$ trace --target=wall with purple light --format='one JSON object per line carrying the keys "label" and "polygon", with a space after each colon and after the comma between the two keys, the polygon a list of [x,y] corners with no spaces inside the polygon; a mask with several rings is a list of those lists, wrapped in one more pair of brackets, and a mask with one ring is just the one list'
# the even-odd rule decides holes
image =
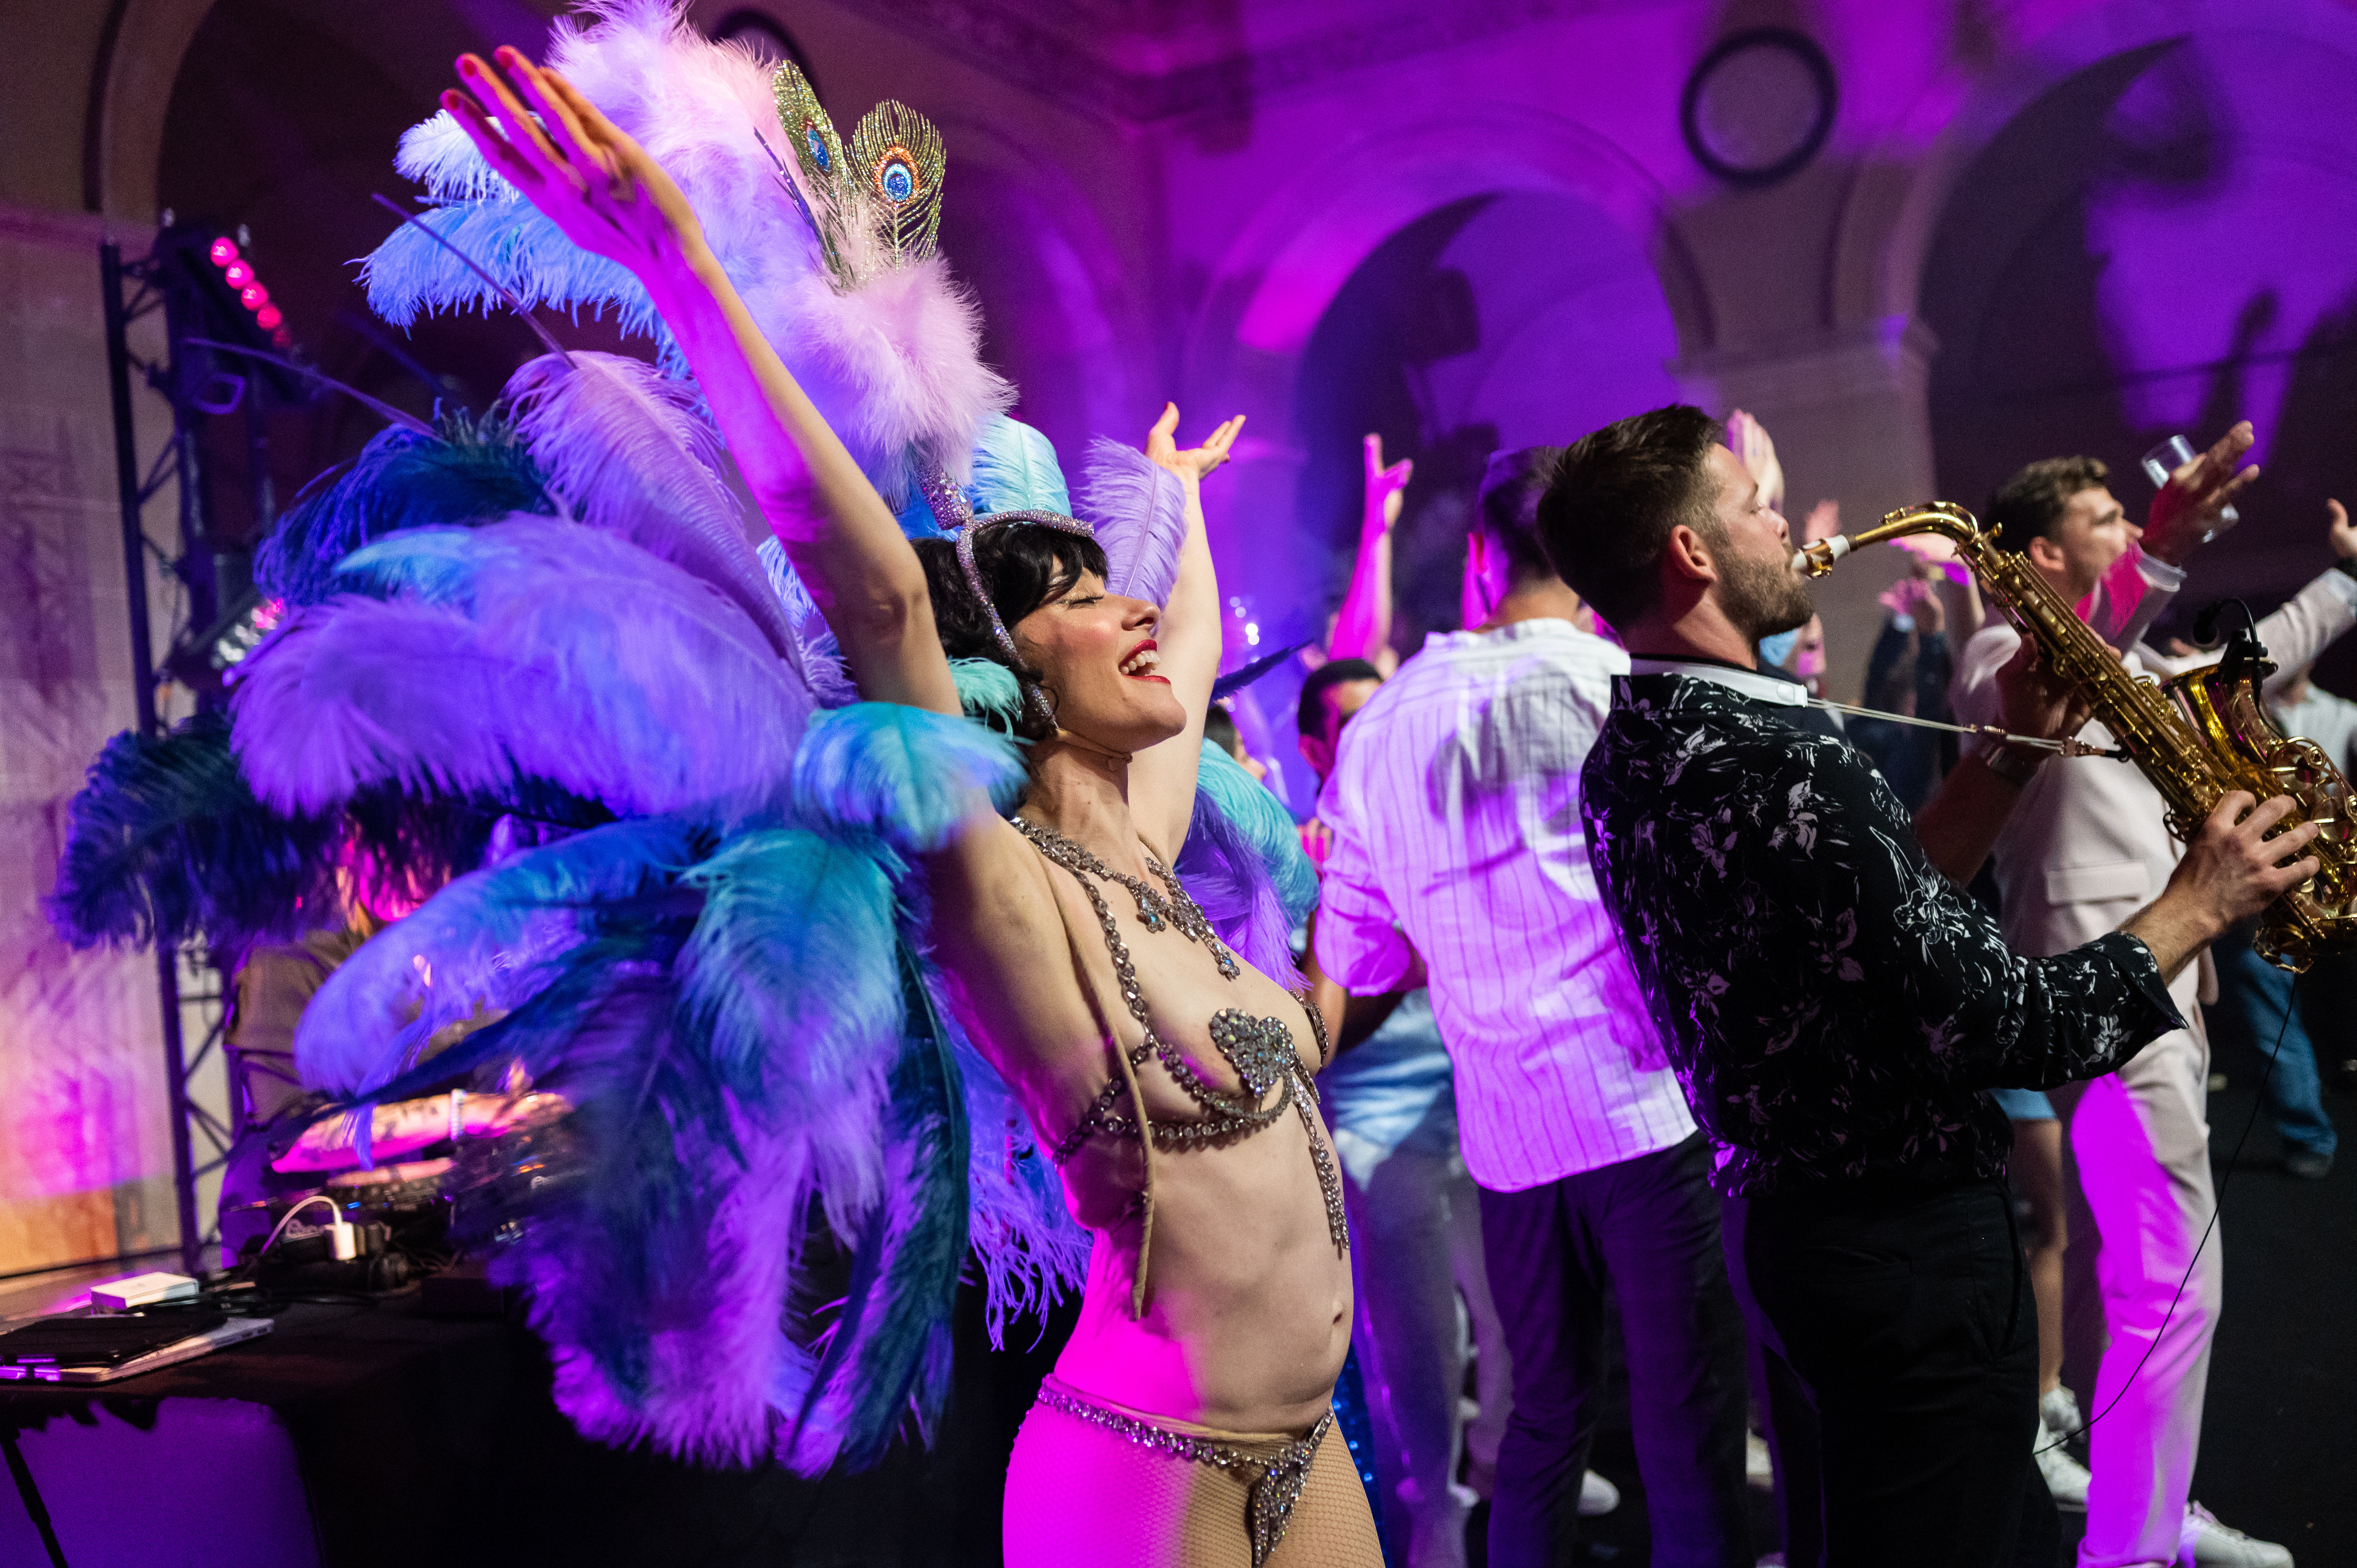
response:
{"label": "wall with purple light", "polygon": [[[1355,511],[1356,437],[1371,429],[1420,465],[1400,543],[1400,645],[1448,621],[1470,482],[1488,446],[1560,439],[1674,396],[1759,413],[1781,442],[1795,513],[1830,496],[1850,523],[1937,493],[1975,505],[2019,461],[2066,450],[2104,456],[2132,509],[2147,497],[2133,459],[2159,436],[2256,419],[2267,475],[2231,545],[2200,564],[2190,605],[2223,591],[2270,601],[2323,566],[2322,498],[2355,489],[2357,268],[2335,242],[2357,210],[2357,14],[2332,0],[2026,0],[2001,7],[1918,0],[1588,0],[1542,15],[1518,0],[759,0],[801,48],[839,118],[896,95],[942,124],[952,156],[942,245],[985,305],[991,354],[1023,386],[1022,412],[1071,455],[1093,433],[1135,439],[1168,396],[1197,432],[1233,411],[1252,416],[1238,462],[1211,488],[1214,548],[1237,607],[1232,658],[1320,631],[1340,594]],[[128,714],[92,246],[104,220],[132,235],[168,204],[247,223],[297,337],[327,370],[407,409],[488,395],[529,341],[513,322],[463,319],[391,339],[361,319],[347,263],[382,236],[393,136],[427,111],[456,48],[544,38],[544,0],[393,0],[363,8],[273,0],[67,0],[0,24],[1,565],[11,618],[0,635],[0,1271],[152,1239],[161,1098],[142,964],[59,950],[35,908],[78,767]],[[1678,124],[1687,76],[1718,39],[1764,25],[1808,34],[1832,61],[1839,109],[1814,158],[1774,185],[1734,187],[1697,162]],[[1895,559],[1872,552],[1825,584],[1835,695],[1855,695]],[[333,404],[273,429],[280,495],[358,446],[371,421]],[[1262,691],[1260,750],[1288,758],[1289,674]],[[693,11],[707,26],[741,7],[714,0]]]}

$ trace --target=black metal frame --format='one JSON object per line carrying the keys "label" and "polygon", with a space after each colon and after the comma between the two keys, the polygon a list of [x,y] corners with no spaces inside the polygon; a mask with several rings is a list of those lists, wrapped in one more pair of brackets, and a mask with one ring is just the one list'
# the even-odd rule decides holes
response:
{"label": "black metal frame", "polygon": [[[155,365],[134,358],[127,342],[130,325],[166,306],[161,249],[127,263],[111,236],[99,246],[138,730],[152,737],[164,729],[156,700],[159,683],[148,597],[147,559],[152,552],[183,588],[185,608],[172,641],[211,624],[217,609],[216,548],[209,530],[199,421],[211,415],[196,405],[179,371],[181,353],[176,331],[166,362]],[[218,1219],[200,1224],[197,1193],[201,1180],[225,1166],[233,1130],[189,1096],[189,1083],[225,1042],[228,978],[198,950],[159,945],[154,954],[165,1059],[178,1249],[183,1273],[198,1273],[204,1248],[218,1241]],[[134,368],[173,408],[174,437],[144,476],[137,462],[132,391]],[[145,533],[143,510],[169,478],[178,483],[180,534],[178,553],[168,553]],[[259,522],[269,510],[267,437],[261,423],[258,387],[243,389]],[[183,1007],[191,1001],[204,1007],[205,1029],[193,1058],[188,1055]],[[184,960],[210,974],[210,987],[186,988],[181,972]]]}

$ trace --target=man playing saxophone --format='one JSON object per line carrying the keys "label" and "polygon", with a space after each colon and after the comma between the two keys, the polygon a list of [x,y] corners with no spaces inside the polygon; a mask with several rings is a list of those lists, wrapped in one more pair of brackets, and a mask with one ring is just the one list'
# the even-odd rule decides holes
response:
{"label": "man playing saxophone", "polygon": [[[2037,1377],[2036,1320],[2004,1180],[2010,1126],[1984,1092],[1997,1083],[2058,1084],[2110,1069],[2181,1023],[2167,986],[2205,942],[2317,871],[2306,824],[2266,840],[2292,805],[2230,792],[2203,823],[2159,896],[2118,929],[2052,958],[2018,957],[1958,883],[1979,867],[2019,791],[1978,757],[1961,764],[1912,822],[1852,746],[1792,725],[1789,683],[1759,677],[1753,650],[1760,638],[1803,624],[1813,609],[1785,526],[1702,411],[1675,405],[1605,427],[1566,449],[1540,507],[1540,532],[1561,575],[1614,626],[1633,660],[1582,776],[1582,812],[1602,891],[1695,1117],[1717,1144],[1729,1272],[1752,1327],[1806,1388],[1820,1417],[1826,1562],[1983,1567],[2010,1562],[2025,1526],[2051,1543],[2054,1515],[2030,1456]],[[1999,681],[2008,731],[2047,737],[2081,727],[2070,694],[2041,681],[2025,652]]]}
{"label": "man playing saxophone", "polygon": [[[2089,1281],[2084,1226],[2073,1239],[2069,1324],[2092,1319],[2075,1302],[2099,1294],[2108,1339],[2085,1410],[2106,1413],[2086,1429],[2091,1458],[2081,1568],[2185,1562],[2247,1568],[2287,1568],[2289,1552],[2222,1526],[2190,1499],[2212,1340],[2222,1298],[2222,1237],[2201,1240],[2215,1212],[2204,1108],[2210,1053],[2197,993],[2209,986],[2190,966],[2171,983],[2171,998],[2187,1025],[2161,1036],[2115,1071],[2055,1090],[2100,1249]],[[2184,561],[2256,470],[2233,471],[2254,439],[2244,423],[2170,478],[2139,530],[2106,487],[2106,466],[2089,456],[2032,462],[1998,490],[1985,522],[1998,526],[1997,546],[2021,556],[2124,657],[2129,674],[2168,677],[2201,661],[2168,659],[2140,639],[2182,584]],[[2140,769],[2093,757],[2020,766],[2021,800],[1994,843],[2005,938],[2026,954],[2061,953],[2115,927],[2167,885],[2180,858],[2161,795]],[[2294,672],[2357,619],[2357,578],[2329,569],[2257,627],[2280,672]],[[1961,722],[1996,723],[2002,702],[2000,673],[2021,642],[2014,627],[1994,618],[1966,645],[1951,699]],[[2329,541],[2344,564],[2357,557],[2357,534],[2336,504]],[[1988,758],[2001,772],[2015,767],[2002,752]],[[2081,738],[2109,742],[2098,724]]]}

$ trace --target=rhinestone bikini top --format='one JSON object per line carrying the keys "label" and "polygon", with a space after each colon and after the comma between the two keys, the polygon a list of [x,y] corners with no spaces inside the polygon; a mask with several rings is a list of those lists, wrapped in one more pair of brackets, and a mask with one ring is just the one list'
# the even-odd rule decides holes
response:
{"label": "rhinestone bikini top", "polygon": [[[1126,1010],[1143,1032],[1138,1045],[1115,1054],[1121,1075],[1108,1082],[1051,1154],[1060,1167],[1095,1133],[1143,1143],[1146,1150],[1146,1223],[1134,1295],[1134,1313],[1142,1313],[1147,1248],[1150,1243],[1154,1155],[1157,1145],[1188,1151],[1260,1132],[1294,1109],[1304,1125],[1337,1254],[1348,1253],[1348,1230],[1338,1174],[1314,1113],[1318,1094],[1286,1024],[1277,1017],[1254,1017],[1241,1008],[1223,1008],[1209,1021],[1211,1043],[1238,1076],[1242,1091],[1231,1093],[1210,1083],[1154,1030],[1128,949],[1093,878],[1123,886],[1137,901],[1140,921],[1150,933],[1172,927],[1211,951],[1224,978],[1234,981],[1241,968],[1175,875],[1148,851],[1146,865],[1168,895],[1107,867],[1091,852],[1055,832],[1017,816],[1011,822],[1047,860],[1071,873],[1098,918]],[[1135,1071],[1150,1058],[1158,1059],[1172,1080],[1200,1112],[1197,1117],[1156,1119],[1147,1114]],[[1330,1049],[1320,1013],[1305,995],[1300,998],[1324,1062]],[[1113,1109],[1126,1093],[1136,1114],[1125,1117]]]}

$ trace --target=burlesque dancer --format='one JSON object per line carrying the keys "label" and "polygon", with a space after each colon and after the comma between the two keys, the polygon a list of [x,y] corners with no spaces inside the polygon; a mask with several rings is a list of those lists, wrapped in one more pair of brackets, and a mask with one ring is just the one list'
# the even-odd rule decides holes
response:
{"label": "burlesque dancer", "polygon": [[[1729,1271],[1752,1328],[1808,1390],[1820,1417],[1826,1562],[1988,1566],[2051,1547],[2054,1518],[2029,1451],[2036,1416],[2037,1330],[2004,1176],[2009,1127],[1984,1090],[2001,1082],[2046,1087],[2111,1069],[2180,1022],[2167,988],[2205,942],[2318,870],[2313,857],[2277,865],[2315,836],[2309,825],[2264,840],[2292,806],[2230,793],[2201,828],[2159,897],[2120,929],[2052,958],[2020,958],[1958,884],[1976,871],[2019,797],[2019,786],[1976,754],[1953,771],[1912,822],[1853,747],[1793,727],[1790,686],[1762,680],[1752,664],[1760,638],[1804,623],[1813,608],[1785,525],[1701,411],[1676,405],[1609,425],[1566,449],[1538,514],[1548,553],[1569,583],[1623,634],[1632,660],[1583,773],[1582,811],[1602,890],[1695,1112],[1721,1148]],[[2007,731],[2039,736],[2075,732],[2085,712],[2038,679],[2025,650],[2000,679]]]}
{"label": "burlesque dancer", "polygon": [[694,371],[763,512],[825,617],[865,698],[947,714],[960,712],[950,657],[994,660],[1021,681],[1029,779],[1022,813],[1006,823],[978,800],[952,842],[928,855],[931,943],[966,1025],[1014,1089],[1063,1170],[1070,1203],[1096,1237],[1079,1326],[1018,1438],[1007,1486],[1006,1553],[1009,1563],[1362,1563],[1380,1561],[1363,1493],[1330,1428],[1329,1397],[1349,1342],[1351,1298],[1341,1194],[1308,1082],[1326,1054],[1318,1015],[1223,947],[1168,870],[1189,830],[1203,715],[1219,654],[1217,597],[1193,487],[1225,457],[1240,420],[1189,453],[1174,448],[1175,408],[1157,425],[1152,452],[1188,488],[1189,528],[1167,607],[1108,595],[1103,555],[1075,522],[1044,512],[977,524],[921,555],[764,338],[706,245],[697,217],[665,170],[562,78],[507,48],[457,63],[466,88],[444,98],[490,164],[580,245],[636,274]]}
{"label": "burlesque dancer", "polygon": [[[2211,1050],[2194,969],[2170,987],[2187,1026],[2166,1032],[2115,1071],[2054,1090],[2098,1246],[2093,1274],[2107,1337],[2083,1421],[2066,1390],[2048,1399],[2039,1446],[2055,1450],[2083,1429],[2089,1443],[2088,1520],[2078,1560],[2086,1568],[2186,1562],[2238,1568],[2289,1568],[2289,1551],[2222,1524],[2189,1497],[2198,1451],[2211,1344],[2222,1302],[2223,1267],[2205,1111]],[[2140,644],[2139,638],[2183,584],[2183,564],[2258,470],[2236,467],[2255,439],[2245,422],[2170,477],[2138,527],[2107,489],[2105,465],[2085,456],[2031,462],[1999,489],[1987,511],[2001,546],[2023,554],[2124,656],[2132,673],[2167,676],[2195,665]],[[2162,798],[2140,770],[2089,757],[2019,770],[2020,804],[1993,844],[2006,938],[2024,953],[2059,952],[2117,924],[2167,882],[2179,857]],[[2327,570],[2258,625],[2258,636],[2282,668],[2269,692],[2357,621],[2357,582],[2344,570]],[[1997,705],[1996,675],[2021,639],[2002,620],[1983,627],[1964,648],[1953,703],[1965,722],[1991,722]],[[2357,534],[2336,508],[2328,540],[2345,567],[2357,553]],[[2071,1249],[2077,1265],[2087,1252],[2083,1226]],[[2050,1112],[2041,1133],[2060,1148]]]}

